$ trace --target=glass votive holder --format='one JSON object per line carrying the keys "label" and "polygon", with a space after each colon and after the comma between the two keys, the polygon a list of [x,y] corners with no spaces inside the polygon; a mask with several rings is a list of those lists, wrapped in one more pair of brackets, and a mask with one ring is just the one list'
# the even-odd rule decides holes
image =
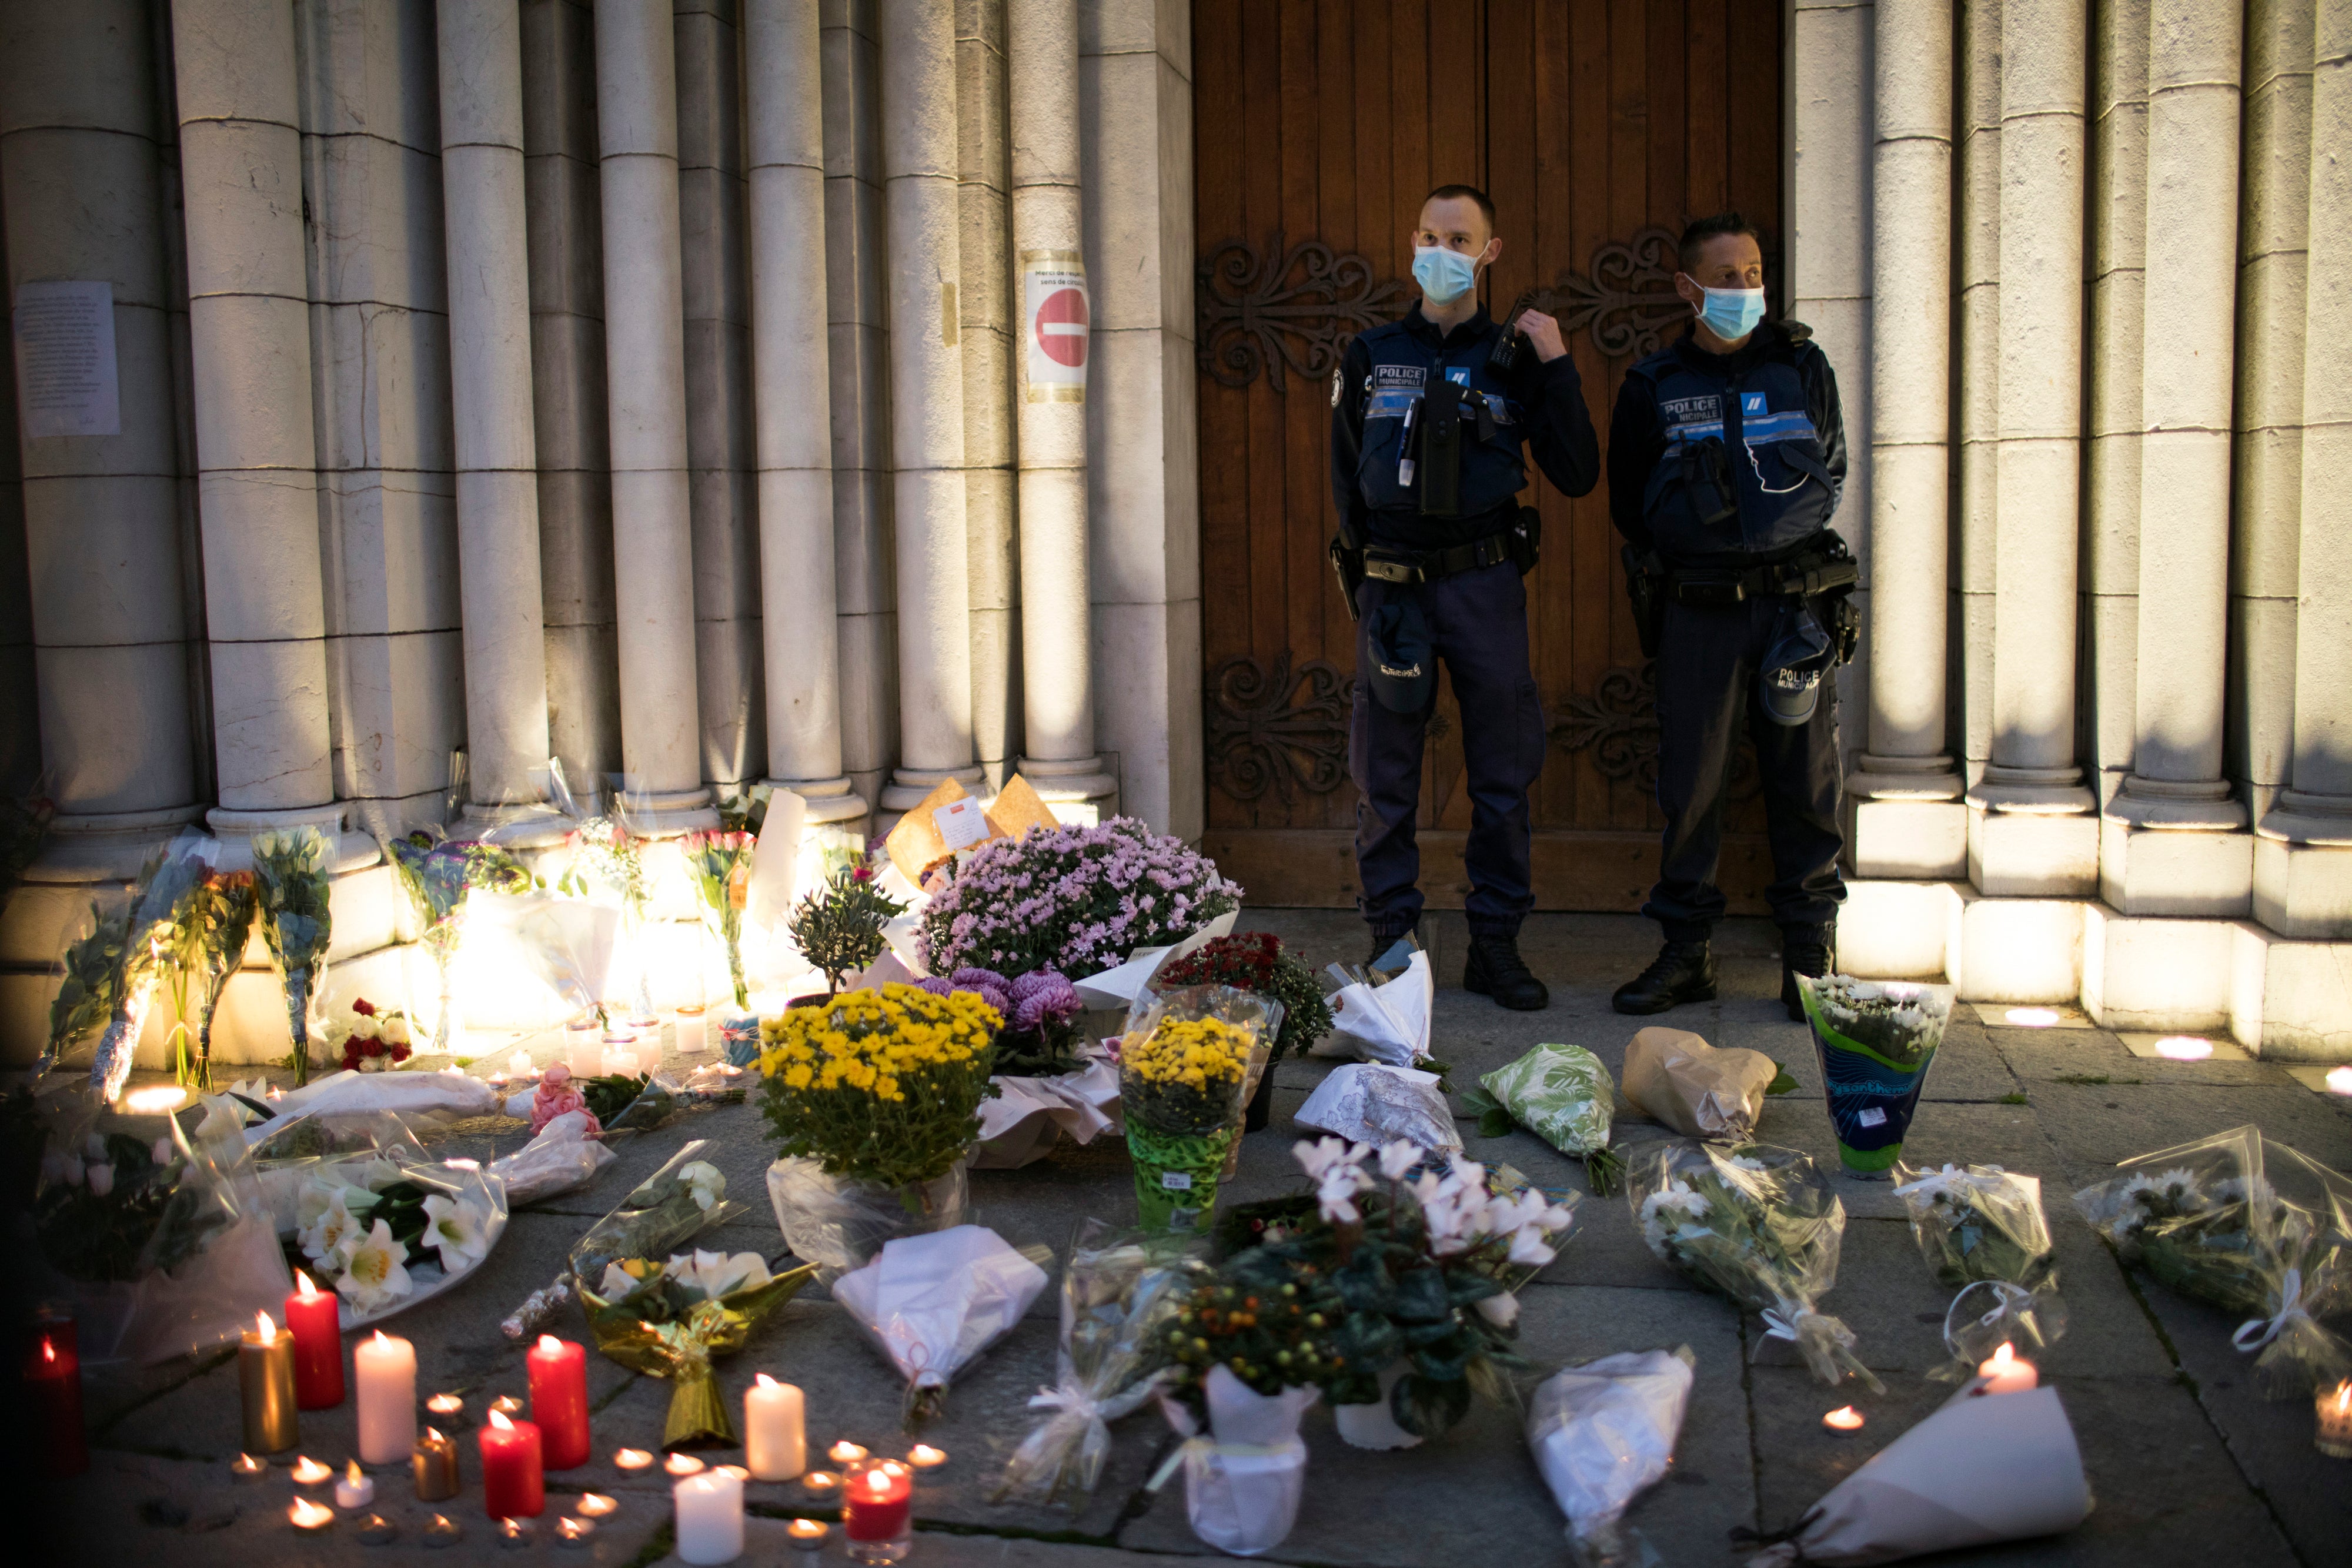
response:
{"label": "glass votive holder", "polygon": [[2352,1458],[2352,1380],[2345,1380],[2331,1389],[2324,1389],[2315,1397],[2316,1429],[2315,1445],[2321,1455],[2340,1458]]}
{"label": "glass votive holder", "polygon": [[844,1533],[847,1554],[852,1562],[869,1565],[898,1563],[911,1550],[912,1472],[901,1463],[861,1461],[844,1476],[841,1490]]}

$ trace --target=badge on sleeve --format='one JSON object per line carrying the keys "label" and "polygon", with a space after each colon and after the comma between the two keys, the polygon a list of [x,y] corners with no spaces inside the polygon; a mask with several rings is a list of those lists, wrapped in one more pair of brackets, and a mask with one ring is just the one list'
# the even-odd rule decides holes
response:
{"label": "badge on sleeve", "polygon": [[1335,369],[1332,376],[1330,398],[1330,406],[1335,410],[1339,407],[1342,399],[1344,387],[1344,367]]}

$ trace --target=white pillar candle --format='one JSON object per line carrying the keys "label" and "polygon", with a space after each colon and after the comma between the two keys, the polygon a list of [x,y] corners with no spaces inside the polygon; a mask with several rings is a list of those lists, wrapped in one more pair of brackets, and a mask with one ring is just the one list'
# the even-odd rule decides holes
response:
{"label": "white pillar candle", "polygon": [[706,1013],[702,1006],[680,1007],[675,1016],[675,1049],[681,1053],[698,1053],[706,1050]]}
{"label": "white pillar candle", "polygon": [[735,1560],[743,1551],[743,1485],[740,1479],[723,1471],[712,1470],[681,1479],[673,1487],[677,1555],[682,1563],[698,1565],[722,1564]]}
{"label": "white pillar candle", "polygon": [[793,1385],[779,1383],[762,1372],[744,1395],[746,1464],[751,1474],[761,1480],[788,1480],[799,1477],[805,1468],[804,1403],[802,1389]]}
{"label": "white pillar candle", "polygon": [[379,1333],[356,1345],[353,1354],[358,1386],[359,1458],[369,1465],[404,1463],[413,1452],[418,1435],[415,1387],[416,1360],[413,1344],[408,1341]]}

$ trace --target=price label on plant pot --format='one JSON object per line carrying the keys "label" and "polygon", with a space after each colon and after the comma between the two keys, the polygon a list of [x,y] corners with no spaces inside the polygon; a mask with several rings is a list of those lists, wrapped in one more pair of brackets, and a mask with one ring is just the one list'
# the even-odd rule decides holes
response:
{"label": "price label on plant pot", "polygon": [[1188,1173],[1169,1171],[1161,1173],[1160,1181],[1164,1189],[1190,1191],[1193,1185],[1193,1177]]}

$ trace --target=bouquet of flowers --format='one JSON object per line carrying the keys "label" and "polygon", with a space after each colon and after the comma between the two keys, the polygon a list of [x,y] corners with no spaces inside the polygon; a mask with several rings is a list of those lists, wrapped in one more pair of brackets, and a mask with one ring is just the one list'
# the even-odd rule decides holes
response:
{"label": "bouquet of flowers", "polygon": [[22,1089],[0,1104],[0,1206],[20,1218],[30,1254],[18,1260],[30,1292],[72,1301],[85,1360],[152,1363],[207,1349],[250,1325],[257,1310],[276,1311],[292,1287],[242,1134],[242,1119],[226,1098],[207,1098],[175,1115],[128,1113],[73,1092],[37,1097]]}
{"label": "bouquet of flowers", "polygon": [[344,1040],[340,1065],[343,1070],[358,1071],[383,1071],[408,1061],[413,1053],[412,1035],[407,1017],[400,1010],[383,1011],[363,998],[352,1002],[352,1010],[357,1019],[351,1033]]}
{"label": "bouquet of flowers", "polygon": [[1240,1134],[1244,1091],[1253,1062],[1262,1065],[1280,1020],[1279,1006],[1226,987],[1202,987],[1167,993],[1131,1015],[1118,1054],[1122,1108],[1142,1225],[1153,1231],[1197,1229],[1213,1209],[1226,1156]]}
{"label": "bouquet of flowers", "polygon": [[1550,1490],[1569,1519],[1569,1534],[1580,1563],[1607,1564],[1653,1561],[1637,1531],[1621,1530],[1619,1522],[1637,1494],[1662,1479],[1669,1470],[1693,1385],[1695,1358],[1686,1344],[1673,1352],[1655,1350],[1609,1355],[1558,1373],[1536,1389],[1527,1420],[1528,1442]]}
{"label": "bouquet of flowers", "polygon": [[1378,1151],[1329,1138],[1295,1145],[1294,1155],[1317,1186],[1312,1207],[1267,1223],[1257,1244],[1236,1253],[1191,1297],[1170,1342],[1183,1395],[1197,1401],[1209,1368],[1222,1364],[1262,1395],[1297,1384],[1317,1386],[1334,1403],[1343,1437],[1362,1448],[1408,1447],[1448,1430],[1468,1414],[1474,1390],[1502,1397],[1506,1371],[1527,1364],[1512,1348],[1519,1307],[1514,1291],[1552,1261],[1573,1212],[1536,1189],[1500,1190],[1486,1166],[1456,1156],[1440,1170],[1427,1168],[1423,1150],[1402,1140]]}
{"label": "bouquet of flowers", "polygon": [[1728,1145],[1673,1139],[1650,1145],[1637,1155],[1629,1172],[1629,1200],[1651,1251],[1708,1287],[1763,1316],[1767,1337],[1790,1340],[1821,1382],[1835,1385],[1850,1372],[1876,1392],[1884,1385],[1853,1354],[1854,1335],[1841,1321],[1816,1312],[1814,1304],[1834,1283],[1845,1217],[1843,1206],[1808,1155],[1759,1143]]}
{"label": "bouquet of flowers", "polygon": [[992,1074],[997,1078],[1053,1076],[1079,1070],[1077,1018],[1085,1009],[1075,987],[1056,970],[1034,970],[1012,979],[988,969],[962,968],[945,978],[929,977],[917,982],[919,988],[941,998],[961,992],[975,995],[1003,1019],[997,1040]]}
{"label": "bouquet of flowers", "polygon": [[995,1091],[990,1076],[1000,1013],[971,991],[940,997],[912,986],[894,984],[849,993],[762,1021],[762,1105],[782,1156],[772,1166],[768,1183],[782,1232],[797,1256],[822,1265],[828,1284],[839,1272],[861,1264],[890,1236],[960,1223],[964,1201],[963,1160],[981,1129],[977,1108]]}
{"label": "bouquet of flowers", "polygon": [[921,988],[941,997],[963,991],[980,998],[1007,1020],[998,1037],[991,1080],[997,1092],[980,1107],[981,1132],[971,1159],[972,1168],[1013,1168],[1045,1156],[1065,1131],[1082,1145],[1118,1124],[1118,1074],[1107,1051],[1084,1040],[1077,1023],[1085,1006],[1076,987],[1055,970],[1033,970],[1012,980],[992,971],[967,967],[944,979],[932,977],[917,982]]}
{"label": "bouquet of flowers", "polygon": [[257,909],[256,879],[251,872],[212,872],[188,892],[175,912],[177,926],[172,945],[176,962],[196,986],[196,1054],[181,1081],[201,1092],[210,1090],[209,1064],[214,1023],[228,982],[242,967]]}
{"label": "bouquet of flowers", "polygon": [[1583,1159],[1593,1195],[1609,1196],[1622,1178],[1622,1160],[1609,1150],[1615,1092],[1606,1066],[1590,1051],[1574,1045],[1538,1044],[1518,1060],[1481,1076],[1478,1086],[1464,1096],[1465,1108],[1480,1115],[1480,1135],[1491,1138],[1507,1134],[1515,1124],[1526,1126],[1564,1154]]}
{"label": "bouquet of flowers", "polygon": [[323,981],[331,931],[330,843],[315,826],[296,831],[256,835],[252,845],[259,920],[267,948],[284,991],[292,1046],[289,1061],[299,1088],[310,1081],[310,1008]]}
{"label": "bouquet of flowers", "polygon": [[721,830],[690,832],[681,841],[687,866],[704,907],[706,919],[720,936],[726,954],[735,1005],[739,1008],[749,1007],[749,993],[741,955],[742,925],[757,840],[753,831]]}
{"label": "bouquet of flowers", "polygon": [[702,1157],[710,1146],[707,1139],[688,1141],[613,1210],[591,1226],[572,1247],[565,1270],[550,1284],[533,1292],[500,1322],[501,1333],[517,1343],[537,1333],[572,1300],[577,1283],[603,1281],[610,1265],[626,1260],[667,1257],[688,1246],[703,1229],[730,1221],[744,1212],[744,1206],[727,1198],[725,1175]]}
{"label": "bouquet of flowers", "polygon": [[423,829],[385,841],[384,847],[423,928],[420,941],[436,963],[440,983],[440,1005],[432,1050],[437,1055],[452,1051],[455,1011],[450,967],[463,934],[462,919],[468,894],[477,887],[509,894],[529,892],[534,885],[532,874],[504,850],[484,841],[447,839],[433,829]]}
{"label": "bouquet of flowers", "polygon": [[48,1036],[37,1071],[53,1066],[77,1040],[111,1019],[127,989],[126,955],[132,909],[131,902],[92,899],[90,930],[67,946],[59,963],[63,979],[50,1005]]}
{"label": "bouquet of flowers", "polygon": [[[168,852],[151,860],[142,871],[120,938],[119,974],[107,984],[85,992],[93,998],[103,993],[110,1002],[106,1025],[93,1059],[89,1082],[100,1098],[110,1102],[119,1095],[129,1074],[156,982],[170,967],[167,956],[176,907],[191,888],[204,878],[205,867],[193,857]],[[110,946],[115,939],[110,930],[101,940],[94,931],[93,939]],[[74,977],[74,963],[68,955],[68,979]]]}
{"label": "bouquet of flowers", "polygon": [[2319,1320],[2352,1312],[2352,1181],[2248,1125],[2123,1162],[2116,1176],[2074,1194],[2078,1208],[2123,1253],[2172,1289],[2248,1316],[2232,1341],[2242,1353],[2256,1354],[2255,1386],[2268,1398],[2290,1397],[2352,1376],[2352,1348]]}
{"label": "bouquet of flowers", "polygon": [[1013,1329],[1049,1281],[1041,1264],[1051,1260],[1047,1249],[1016,1249],[983,1226],[961,1225],[890,1239],[865,1265],[836,1277],[831,1293],[907,1380],[906,1417],[909,1428],[938,1412],[949,1384],[988,1347]]}
{"label": "bouquet of flowers", "polygon": [[[641,940],[648,917],[650,888],[644,866],[644,838],[632,832],[620,818],[598,816],[582,821],[566,837],[571,860],[557,884],[558,891],[584,898],[597,886],[615,894],[634,950],[642,951]],[[643,1014],[651,1015],[650,973],[642,963],[638,967],[638,1008]]]}
{"label": "bouquet of flowers", "polygon": [[1313,972],[1269,933],[1253,932],[1222,936],[1163,966],[1151,981],[1151,989],[1160,992],[1195,986],[1222,985],[1266,998],[1282,1008],[1282,1022],[1270,1048],[1269,1067],[1294,1051],[1304,1056],[1307,1047],[1330,1030],[1334,1019]]}
{"label": "bouquet of flowers", "polygon": [[635,1257],[608,1262],[595,1284],[583,1281],[579,1292],[597,1349],[609,1358],[634,1370],[672,1380],[675,1385],[665,1423],[663,1447],[734,1447],[739,1440],[712,1366],[713,1357],[740,1350],[759,1322],[794,1294],[815,1271],[809,1264],[772,1276],[761,1254],[750,1251],[729,1255],[699,1249],[662,1261]]}
{"label": "bouquet of flowers", "polygon": [[787,921],[788,936],[804,959],[826,976],[830,993],[838,994],[848,976],[870,966],[885,949],[884,927],[908,907],[882,890],[871,865],[859,862],[839,867],[821,889],[804,895]]}
{"label": "bouquet of flowers", "polygon": [[1946,1317],[1945,1336],[1955,1360],[1930,1376],[1963,1382],[2001,1343],[2030,1351],[2055,1342],[2063,1333],[2068,1318],[2057,1288],[2054,1251],[2037,1178],[2008,1172],[1999,1166],[1945,1166],[1939,1170],[1916,1170],[1897,1164],[1895,1195],[1904,1202],[1915,1240],[1940,1283],[1961,1288]]}
{"label": "bouquet of flowers", "polygon": [[1824,1090],[1844,1169],[1850,1174],[1882,1178],[1897,1159],[1947,1024],[1955,994],[1953,988],[1892,981],[1867,981],[1834,974],[1824,977],[1796,977],[1823,1071]]}
{"label": "bouquet of flowers", "polygon": [[1152,834],[1145,824],[1123,816],[1093,827],[1034,827],[1019,839],[992,839],[934,883],[922,915],[919,947],[924,968],[934,975],[980,966],[1013,977],[1044,967],[1080,979],[1119,963],[1134,947],[1177,942],[1208,922],[1239,906],[1242,890],[1218,874],[1213,863],[1173,837]]}
{"label": "bouquet of flowers", "polygon": [[1013,1498],[1041,1504],[1094,1490],[1110,1452],[1109,1423],[1140,1407],[1169,1376],[1163,1338],[1171,1332],[1192,1284],[1192,1244],[1176,1239],[1121,1233],[1101,1220],[1089,1218],[1075,1233],[1063,1277],[1056,1383],[1031,1398],[1030,1407],[1053,1412],[1030,1431],[1010,1459],[992,1501]]}

